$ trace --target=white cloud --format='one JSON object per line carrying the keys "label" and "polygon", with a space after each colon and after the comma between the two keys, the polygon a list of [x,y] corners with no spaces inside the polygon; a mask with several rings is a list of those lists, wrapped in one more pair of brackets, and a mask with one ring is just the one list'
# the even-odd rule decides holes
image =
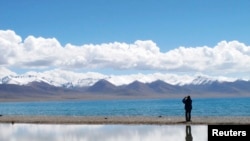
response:
{"label": "white cloud", "polygon": [[2,67],[0,67],[0,79],[3,77],[11,75],[16,76],[14,75],[18,75],[14,72],[13,72],[10,70],[6,68]]}
{"label": "white cloud", "polygon": [[0,30],[0,54],[1,52],[0,59],[0,65],[8,65],[12,64],[14,60],[11,60],[17,55],[16,52],[18,51],[21,40],[21,37],[16,35],[14,31],[8,30],[4,31],[2,30]]}
{"label": "white cloud", "polygon": [[185,72],[200,72],[204,73],[208,72],[212,72],[220,74],[231,73],[244,73],[250,71],[250,47],[237,41],[222,41],[213,47],[204,46],[200,47],[181,47],[165,52],[160,52],[160,48],[151,40],[144,41],[138,40],[131,44],[118,42],[93,45],[94,44],[88,44],[80,46],[77,46],[70,44],[63,46],[54,38],[48,38],[29,36],[24,40],[12,30],[0,30],[0,50],[1,54],[0,59],[0,66],[30,68],[59,68],[72,69],[77,68],[100,69],[104,68],[123,69],[146,70],[162,71]]}

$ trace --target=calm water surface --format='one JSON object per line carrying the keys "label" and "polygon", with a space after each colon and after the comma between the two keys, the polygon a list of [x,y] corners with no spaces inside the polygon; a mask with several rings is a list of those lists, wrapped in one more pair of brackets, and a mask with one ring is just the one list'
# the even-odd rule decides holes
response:
{"label": "calm water surface", "polygon": [[39,141],[207,141],[207,125],[193,125],[189,126],[183,125],[121,125],[60,125],[38,124],[13,124],[15,125],[7,124],[0,124],[0,140],[3,141]]}
{"label": "calm water surface", "polygon": [[[84,101],[63,101],[41,102],[6,102],[0,103],[0,114],[5,115],[46,115],[77,116],[160,116],[158,115],[167,116],[183,116],[184,106],[180,99],[152,99],[150,100],[106,100]],[[210,99],[193,99],[193,106],[192,115],[195,116],[250,116],[250,98],[224,98]]]}

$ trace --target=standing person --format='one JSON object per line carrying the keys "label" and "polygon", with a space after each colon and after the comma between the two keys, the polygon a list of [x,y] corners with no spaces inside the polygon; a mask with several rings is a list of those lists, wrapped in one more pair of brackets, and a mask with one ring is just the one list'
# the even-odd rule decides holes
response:
{"label": "standing person", "polygon": [[190,96],[185,96],[187,97],[184,97],[182,101],[185,105],[185,115],[186,121],[191,121],[191,115],[192,105],[192,101]]}

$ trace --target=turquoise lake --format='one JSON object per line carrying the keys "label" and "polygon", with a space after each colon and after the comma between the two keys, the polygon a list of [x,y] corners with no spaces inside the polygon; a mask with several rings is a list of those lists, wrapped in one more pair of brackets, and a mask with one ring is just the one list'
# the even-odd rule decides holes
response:
{"label": "turquoise lake", "polygon": [[[56,115],[63,116],[160,116],[183,116],[184,112],[184,106],[180,99],[152,99],[148,100],[95,100],[73,101],[61,101],[39,102],[4,102],[0,103],[0,115],[35,115],[52,116]],[[199,99],[193,99],[193,106],[192,115],[195,116],[250,116],[250,98],[201,98]]]}

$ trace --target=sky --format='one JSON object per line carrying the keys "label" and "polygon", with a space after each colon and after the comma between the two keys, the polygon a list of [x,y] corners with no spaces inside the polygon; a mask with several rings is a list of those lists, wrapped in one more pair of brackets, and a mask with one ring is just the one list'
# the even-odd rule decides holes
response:
{"label": "sky", "polygon": [[250,27],[249,29],[250,21],[250,1],[246,0],[191,0],[87,0],[25,0],[21,1],[15,0],[0,0],[0,51],[2,55],[0,57],[0,67],[4,67],[12,70],[18,73],[22,73],[33,70],[37,71],[41,71],[53,69],[64,69],[81,72],[92,71],[103,73],[115,74],[138,73],[151,73],[155,72],[172,73],[202,73],[210,75],[220,75],[242,77],[250,78]]}

